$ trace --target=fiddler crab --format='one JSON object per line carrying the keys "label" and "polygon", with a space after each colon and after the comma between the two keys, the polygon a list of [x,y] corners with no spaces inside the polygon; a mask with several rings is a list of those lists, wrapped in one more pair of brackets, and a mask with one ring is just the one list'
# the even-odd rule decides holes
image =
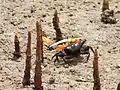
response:
{"label": "fiddler crab", "polygon": [[88,55],[87,58],[87,62],[90,56],[90,51],[89,53],[90,48],[91,50],[94,54],[94,51],[92,47],[90,46],[85,45],[86,40],[82,40],[79,38],[72,38],[70,39],[65,39],[52,44],[49,46],[49,50],[55,50],[58,52],[56,53],[52,56],[51,60],[55,57],[56,57],[54,61],[55,64],[56,61],[59,62],[59,57],[62,58],[65,63],[67,63],[67,60],[65,59],[72,59],[74,57],[80,56],[82,54],[87,54]]}

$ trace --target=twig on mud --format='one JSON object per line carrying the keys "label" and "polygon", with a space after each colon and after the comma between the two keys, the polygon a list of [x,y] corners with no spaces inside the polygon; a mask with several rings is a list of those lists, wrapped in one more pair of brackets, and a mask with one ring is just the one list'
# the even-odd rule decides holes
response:
{"label": "twig on mud", "polygon": [[19,58],[20,57],[21,57],[20,47],[19,44],[19,40],[17,35],[16,34],[14,38],[15,50],[13,54],[14,55],[13,59],[15,59],[15,60]]}
{"label": "twig on mud", "polygon": [[103,12],[108,9],[109,11],[109,1],[107,0],[103,0],[103,4],[102,9]]}
{"label": "twig on mud", "polygon": [[94,56],[93,67],[93,71],[94,85],[93,90],[101,90],[100,80],[99,76],[98,63],[98,53],[96,48],[95,50]]}
{"label": "twig on mud", "polygon": [[58,14],[56,9],[54,15],[53,20],[53,24],[54,28],[56,31],[56,41],[59,41],[63,39],[61,29],[60,31],[59,23],[59,19]]}
{"label": "twig on mud", "polygon": [[42,31],[40,23],[38,21],[36,22],[37,34],[37,41],[36,54],[36,62],[35,73],[34,82],[35,90],[43,90],[42,81],[41,75],[42,77],[41,63],[43,59],[43,46],[42,35]]}
{"label": "twig on mud", "polygon": [[32,33],[28,32],[28,40],[26,54],[26,64],[24,74],[23,83],[22,81],[23,86],[30,85],[30,76],[31,62],[31,34]]}

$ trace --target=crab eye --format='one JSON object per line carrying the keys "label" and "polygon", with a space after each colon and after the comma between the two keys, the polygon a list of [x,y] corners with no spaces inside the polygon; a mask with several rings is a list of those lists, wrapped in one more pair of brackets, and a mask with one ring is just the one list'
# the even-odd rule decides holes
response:
{"label": "crab eye", "polygon": [[48,48],[50,51],[53,50],[55,49],[51,47]]}

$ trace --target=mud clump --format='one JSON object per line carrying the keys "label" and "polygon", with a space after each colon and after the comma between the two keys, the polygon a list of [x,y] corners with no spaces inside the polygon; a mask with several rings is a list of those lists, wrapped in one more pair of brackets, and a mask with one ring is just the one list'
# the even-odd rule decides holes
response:
{"label": "mud clump", "polygon": [[117,22],[116,18],[114,16],[114,11],[112,10],[108,10],[108,9],[104,11],[103,12],[101,15],[101,22],[106,23],[104,24],[109,24],[107,23],[112,24],[116,24]]}

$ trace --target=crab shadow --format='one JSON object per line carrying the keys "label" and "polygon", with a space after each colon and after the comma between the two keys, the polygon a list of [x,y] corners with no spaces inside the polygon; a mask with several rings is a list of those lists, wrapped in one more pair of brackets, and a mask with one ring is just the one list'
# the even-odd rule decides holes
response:
{"label": "crab shadow", "polygon": [[83,55],[81,56],[75,57],[71,59],[66,59],[65,58],[66,62],[64,61],[60,58],[59,62],[56,62],[55,65],[56,67],[65,66],[63,67],[75,66],[80,63],[87,63],[88,62],[86,56],[87,55]]}

